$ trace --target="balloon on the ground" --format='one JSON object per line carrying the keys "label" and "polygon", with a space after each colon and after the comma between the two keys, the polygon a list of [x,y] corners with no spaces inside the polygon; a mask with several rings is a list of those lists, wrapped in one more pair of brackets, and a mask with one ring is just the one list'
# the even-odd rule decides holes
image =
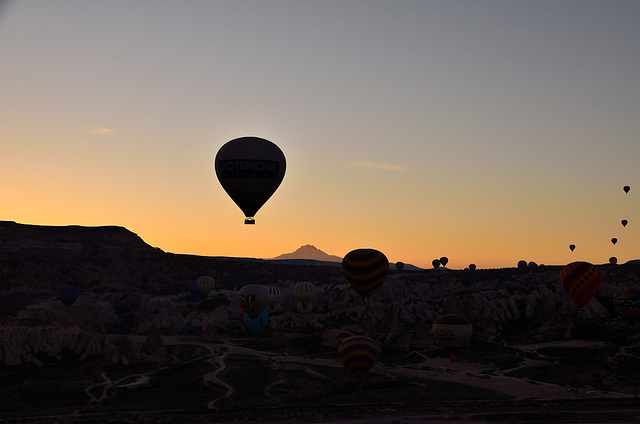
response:
{"label": "balloon on the ground", "polygon": [[302,306],[306,308],[313,300],[316,296],[317,290],[316,286],[311,282],[297,282],[294,288],[294,296],[295,300],[299,302]]}
{"label": "balloon on the ground", "polygon": [[268,305],[269,299],[269,293],[266,286],[257,284],[249,284],[241,288],[238,292],[240,304],[245,313],[249,315],[254,320],[261,312],[265,310]]}
{"label": "balloon on the ground", "polygon": [[472,271],[474,271],[476,269],[476,265],[472,263],[472,264],[469,265],[469,269]]}
{"label": "balloon on the ground", "polygon": [[196,286],[197,290],[201,292],[204,297],[208,296],[210,292],[214,289],[215,285],[215,279],[211,276],[200,276],[196,281]]}
{"label": "balloon on the ground", "polygon": [[71,286],[67,285],[59,288],[57,294],[58,299],[66,306],[71,306],[76,301],[78,297],[80,292],[79,288],[75,286]]}
{"label": "balloon on the ground", "polygon": [[221,185],[231,198],[245,214],[245,224],[255,224],[254,217],[258,211],[274,193],[280,185],[284,177],[286,168],[286,162],[284,154],[277,145],[265,139],[257,137],[241,137],[228,142],[219,149],[215,159],[215,171]]}
{"label": "balloon on the ground", "polygon": [[200,297],[203,296],[203,293],[198,289],[197,284],[197,280],[192,280],[194,281],[190,281],[188,285],[188,288],[191,294],[196,297]]}
{"label": "balloon on the ground", "polygon": [[560,277],[560,281],[563,288],[569,295],[579,309],[583,308],[595,293],[599,287],[601,282],[601,274],[598,268],[589,262],[577,261],[566,265],[561,272]]}
{"label": "balloon on the ground", "polygon": [[624,288],[616,293],[613,300],[614,302],[614,307],[617,313],[624,319],[633,323],[640,322],[640,290],[632,288]]}
{"label": "balloon on the ground", "polygon": [[404,268],[404,263],[400,261],[397,261],[395,265],[397,270],[400,271]]}
{"label": "balloon on the ground", "polygon": [[268,314],[266,310],[263,310],[254,320],[249,314],[245,314],[243,319],[246,327],[253,334],[260,334],[268,324]]}
{"label": "balloon on the ground", "polygon": [[616,265],[617,263],[617,257],[613,256],[609,258],[609,263],[613,265]]}
{"label": "balloon on the ground", "polygon": [[464,316],[457,314],[446,314],[437,318],[434,322],[432,327],[434,344],[446,350],[451,362],[454,362],[460,349],[469,346],[473,330],[471,322]]}
{"label": "balloon on the ground", "polygon": [[338,345],[338,351],[340,359],[346,369],[352,376],[356,382],[361,382],[372,367],[374,366],[381,351],[380,345],[374,340],[365,336],[359,335],[344,338]]}
{"label": "balloon on the ground", "polygon": [[365,301],[382,285],[386,278],[389,271],[389,262],[385,255],[379,251],[374,249],[357,249],[350,252],[343,258],[342,265],[343,274],[346,280]]}

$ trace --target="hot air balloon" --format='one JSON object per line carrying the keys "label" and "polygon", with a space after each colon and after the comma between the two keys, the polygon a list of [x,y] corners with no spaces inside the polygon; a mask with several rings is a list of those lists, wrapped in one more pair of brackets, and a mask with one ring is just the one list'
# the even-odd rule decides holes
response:
{"label": "hot air balloon", "polygon": [[381,349],[378,343],[372,339],[361,335],[355,335],[344,339],[339,343],[338,348],[339,357],[346,369],[352,376],[356,382],[361,382],[370,369],[374,366]]}
{"label": "hot air balloon", "polygon": [[625,193],[628,193],[630,190],[630,186],[624,186],[623,189]]}
{"label": "hot air balloon", "polygon": [[294,297],[298,302],[297,308],[299,313],[310,312],[313,307],[311,302],[315,298],[317,290],[315,285],[310,282],[298,282],[294,287]]}
{"label": "hot air balloon", "polygon": [[388,260],[384,254],[374,249],[357,249],[350,252],[343,258],[342,265],[343,275],[347,281],[365,301],[372,295],[385,280],[389,270],[389,264]]}
{"label": "hot air balloon", "polygon": [[454,362],[460,349],[469,345],[473,330],[472,325],[466,317],[458,314],[446,314],[437,318],[433,324],[433,330],[434,344],[439,347],[446,349],[451,362]]}
{"label": "hot air balloon", "polygon": [[72,305],[77,299],[79,295],[80,291],[78,287],[74,286],[64,286],[59,288],[57,294],[58,292],[58,298],[64,305],[68,307]]}
{"label": "hot air balloon", "polygon": [[574,251],[576,246],[574,244],[570,244],[569,247],[571,251]]}
{"label": "hot air balloon", "polygon": [[245,313],[248,314],[251,319],[257,318],[261,312],[265,310],[268,305],[269,299],[269,293],[266,286],[257,284],[249,284],[241,288],[238,292],[241,306]]}
{"label": "hot air balloon", "polygon": [[435,259],[432,261],[432,265],[434,269],[440,268],[438,267],[442,264],[441,263],[439,259]]}
{"label": "hot air balloon", "polygon": [[611,241],[614,246],[617,242],[618,241],[617,238],[612,238]]}
{"label": "hot air balloon", "polygon": [[338,345],[345,339],[349,337],[356,336],[363,336],[365,335],[364,331],[360,328],[354,327],[346,327],[337,331],[336,336],[336,341]]}
{"label": "hot air balloon", "polygon": [[268,314],[266,310],[263,310],[254,320],[250,315],[245,313],[243,320],[248,330],[253,334],[260,334],[268,324]]}
{"label": "hot air balloon", "polygon": [[280,305],[281,295],[281,291],[279,287],[275,286],[266,286],[269,293],[269,299],[268,310],[270,314],[277,311],[282,311],[282,306]]}
{"label": "hot air balloon", "polygon": [[285,156],[278,146],[267,140],[256,137],[241,137],[228,142],[220,148],[215,159],[215,171],[221,185],[231,198],[245,214],[245,224],[255,224],[254,216],[277,189],[284,178],[286,167]]}
{"label": "hot air balloon", "polygon": [[200,276],[196,281],[196,287],[199,292],[204,296],[208,296],[215,286],[215,279],[210,276]]}
{"label": "hot air balloon", "polygon": [[194,281],[190,281],[188,285],[188,288],[192,295],[196,297],[200,297],[203,296],[203,293],[198,289],[197,284],[197,280],[192,280]]}
{"label": "hot air balloon", "polygon": [[560,277],[561,284],[563,288],[570,296],[579,309],[582,309],[597,290],[601,282],[601,273],[595,266],[587,262],[577,261],[579,262],[573,262],[565,266],[561,272]]}
{"label": "hot air balloon", "polygon": [[469,269],[472,271],[474,271],[476,269],[476,265],[472,263],[472,264],[469,265]]}
{"label": "hot air balloon", "polygon": [[617,313],[624,319],[633,323],[640,322],[640,290],[631,288],[624,288],[616,293],[613,300],[614,302],[614,307]]}
{"label": "hot air balloon", "polygon": [[612,257],[609,258],[609,263],[612,265],[616,265],[617,263],[617,257],[612,256]]}
{"label": "hot air balloon", "polygon": [[517,267],[519,269],[523,269],[527,268],[527,262],[524,260],[520,260],[519,262],[518,260]]}
{"label": "hot air balloon", "polygon": [[446,266],[448,262],[448,258],[446,257],[441,257],[439,260],[440,263],[443,267],[447,267]]}
{"label": "hot air balloon", "polygon": [[397,270],[400,271],[404,268],[404,263],[400,261],[397,261],[395,265]]}
{"label": "hot air balloon", "polygon": [[621,222],[621,225],[622,223],[623,227],[627,227],[626,226],[628,223],[629,222],[625,219],[624,218]]}

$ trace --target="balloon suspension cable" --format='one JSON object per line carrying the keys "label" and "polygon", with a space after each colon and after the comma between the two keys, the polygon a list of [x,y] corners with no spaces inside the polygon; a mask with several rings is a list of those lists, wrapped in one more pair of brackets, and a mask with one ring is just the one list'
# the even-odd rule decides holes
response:
{"label": "balloon suspension cable", "polygon": [[245,224],[250,225],[254,225],[255,223],[255,219],[252,217],[247,217],[244,222]]}

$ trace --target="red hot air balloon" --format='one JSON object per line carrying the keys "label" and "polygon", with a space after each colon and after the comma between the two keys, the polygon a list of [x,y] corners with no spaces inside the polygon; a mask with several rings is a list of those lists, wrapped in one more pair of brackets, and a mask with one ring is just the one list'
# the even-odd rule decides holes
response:
{"label": "red hot air balloon", "polygon": [[617,242],[618,241],[617,238],[612,238],[611,241],[614,246]]}
{"label": "red hot air balloon", "polygon": [[388,260],[384,254],[374,249],[357,249],[350,252],[343,258],[342,266],[343,275],[347,281],[365,301],[372,295],[385,280],[389,270],[389,264]]}
{"label": "red hot air balloon", "polygon": [[347,370],[357,382],[361,382],[370,369],[374,366],[381,351],[379,344],[372,339],[361,335],[356,335],[343,339],[338,346],[338,351],[341,361]]}
{"label": "red hot air balloon", "polygon": [[241,137],[228,142],[219,149],[215,159],[215,171],[220,183],[227,193],[246,215],[245,224],[255,224],[254,216],[278,188],[284,178],[286,167],[285,156],[278,146],[267,140],[256,137]]}
{"label": "red hot air balloon", "polygon": [[571,251],[574,251],[576,246],[574,244],[570,244],[569,247]]}
{"label": "red hot air balloon", "polygon": [[625,193],[628,193],[630,190],[630,186],[624,186],[623,189]]}
{"label": "red hot air balloon", "polygon": [[629,222],[625,219],[624,218],[621,222],[621,225],[622,223],[623,227],[627,227],[626,226],[628,223]]}
{"label": "red hot air balloon", "polygon": [[566,265],[561,272],[560,277],[560,281],[563,288],[570,296],[579,309],[582,309],[599,288],[601,281],[601,273],[595,266],[587,262],[576,261]]}

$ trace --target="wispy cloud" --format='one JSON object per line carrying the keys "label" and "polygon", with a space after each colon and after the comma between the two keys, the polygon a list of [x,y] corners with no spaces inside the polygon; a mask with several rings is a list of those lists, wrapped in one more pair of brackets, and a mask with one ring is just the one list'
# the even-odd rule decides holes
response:
{"label": "wispy cloud", "polygon": [[100,128],[89,131],[93,134],[97,135],[112,136],[119,135],[119,131],[118,129],[114,129],[102,127]]}
{"label": "wispy cloud", "polygon": [[357,161],[349,163],[343,165],[350,168],[362,169],[387,171],[398,172],[403,172],[407,171],[407,167],[389,164],[378,163],[371,161]]}

